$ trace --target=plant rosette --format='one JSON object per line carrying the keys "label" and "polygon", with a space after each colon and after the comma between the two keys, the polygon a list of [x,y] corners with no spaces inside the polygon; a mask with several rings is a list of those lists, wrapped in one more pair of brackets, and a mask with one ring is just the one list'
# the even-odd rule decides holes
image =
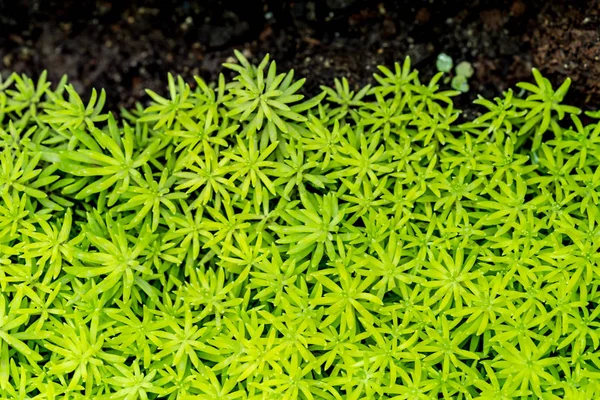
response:
{"label": "plant rosette", "polygon": [[[443,72],[423,84],[407,59],[390,69],[380,66],[373,85],[355,89],[343,78],[310,99],[298,94],[305,80],[296,80],[293,72],[279,73],[268,57],[255,66],[237,52],[237,62],[226,65],[235,75],[211,85],[196,77],[192,85],[169,75],[167,96],[149,91],[150,102],[116,114],[104,111],[104,90],[84,102],[65,78],[53,87],[43,74],[38,81],[14,74],[0,84],[0,397],[4,399],[425,399],[599,398],[600,272],[599,262],[600,114],[592,113],[580,119],[580,110],[562,103],[571,81],[556,89],[534,69],[534,83],[521,83],[522,97],[509,90],[501,98],[476,100],[483,112],[471,122],[462,120],[451,99],[460,91],[439,89]],[[461,62],[457,74],[466,77],[473,71]]]}

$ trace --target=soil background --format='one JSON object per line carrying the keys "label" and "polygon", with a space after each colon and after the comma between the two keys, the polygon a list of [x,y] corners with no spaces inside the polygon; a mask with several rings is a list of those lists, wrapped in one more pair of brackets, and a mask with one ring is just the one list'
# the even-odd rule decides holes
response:
{"label": "soil background", "polygon": [[164,93],[167,72],[179,73],[189,82],[195,74],[213,82],[222,70],[221,64],[233,55],[233,49],[240,49],[255,62],[269,52],[281,70],[295,69],[297,76],[309,78],[303,89],[308,96],[317,93],[320,85],[332,85],[334,77],[346,76],[355,88],[370,82],[377,65],[392,65],[410,55],[422,78],[427,79],[436,72],[435,61],[440,51],[449,54],[455,62],[468,61],[474,66],[475,74],[470,81],[471,90],[456,100],[467,116],[478,112],[471,102],[479,94],[488,97],[497,96],[517,82],[531,79],[531,67],[537,67],[557,85],[569,75],[573,80],[568,101],[587,110],[600,108],[600,0],[577,1],[557,0],[413,0],[383,1],[361,0],[150,0],[0,0],[0,71],[4,76],[14,71],[37,77],[45,68],[54,82],[66,73],[77,89],[87,96],[93,87],[107,89],[107,108],[112,109],[146,101],[145,87]]}

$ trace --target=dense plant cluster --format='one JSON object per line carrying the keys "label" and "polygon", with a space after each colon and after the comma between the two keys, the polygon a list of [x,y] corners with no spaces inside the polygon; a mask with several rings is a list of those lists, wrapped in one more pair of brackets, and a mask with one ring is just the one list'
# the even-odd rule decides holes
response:
{"label": "dense plant cluster", "polygon": [[193,86],[169,76],[168,97],[149,92],[152,103],[115,115],[103,111],[104,91],[84,103],[65,79],[54,88],[42,76],[38,82],[16,75],[0,83],[0,388],[2,399],[491,399],[591,399],[600,397],[600,254],[600,126],[597,112],[580,119],[578,109],[561,103],[570,82],[556,89],[534,69],[535,84],[525,83],[495,100],[478,99],[485,113],[473,121],[461,122],[450,98],[459,92],[440,90],[439,75],[422,84],[408,60],[392,69],[380,68],[374,84],[354,93],[344,78],[306,102],[298,92],[303,83],[290,72],[280,74],[267,58],[257,67],[238,54],[239,63],[226,65],[236,77],[210,86],[197,77]]}

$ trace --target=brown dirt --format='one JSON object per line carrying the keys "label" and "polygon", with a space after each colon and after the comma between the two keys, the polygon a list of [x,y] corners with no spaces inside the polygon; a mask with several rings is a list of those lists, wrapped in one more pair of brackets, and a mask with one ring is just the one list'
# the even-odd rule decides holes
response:
{"label": "brown dirt", "polygon": [[533,32],[530,39],[533,51],[533,60],[535,65],[543,66],[545,72],[556,80],[561,80],[569,77],[573,78],[572,95],[581,95],[583,103],[592,103],[598,105],[600,94],[600,1],[593,1],[588,3],[570,2],[544,5],[536,28]]}
{"label": "brown dirt", "polygon": [[463,60],[472,62],[476,72],[470,83],[471,91],[458,99],[458,105],[468,114],[476,112],[470,103],[477,94],[496,96],[519,81],[530,79],[531,66],[537,66],[557,84],[568,75],[574,78],[570,100],[585,109],[600,109],[600,53],[598,1],[491,0],[469,1],[445,0],[409,0],[387,1],[352,0],[205,0],[201,1],[169,0],[127,1],[123,0],[0,0],[0,71],[5,74],[15,71],[36,76],[45,68],[54,81],[66,73],[77,88],[87,94],[94,87],[108,89],[108,107],[131,106],[135,101],[146,100],[143,88],[164,92],[167,71],[181,74],[189,81],[194,74],[213,81],[222,70],[221,64],[231,56],[233,48],[242,49],[250,58],[257,59],[269,52],[283,70],[294,68],[299,76],[309,77],[304,92],[313,95],[321,84],[331,85],[334,77],[346,76],[354,86],[368,83],[378,64],[390,65],[409,54],[425,78],[435,74],[435,58],[441,51],[451,55],[457,63]]}

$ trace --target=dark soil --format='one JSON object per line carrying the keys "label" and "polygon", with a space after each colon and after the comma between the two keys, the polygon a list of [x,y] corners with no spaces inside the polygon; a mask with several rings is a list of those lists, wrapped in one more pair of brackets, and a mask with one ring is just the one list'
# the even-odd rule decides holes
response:
{"label": "dark soil", "polygon": [[391,65],[409,54],[425,79],[435,74],[435,59],[441,51],[451,55],[456,62],[464,60],[471,62],[476,72],[470,82],[472,90],[458,99],[458,105],[468,113],[475,112],[470,103],[478,93],[488,97],[496,96],[519,81],[531,79],[530,68],[535,65],[557,85],[567,76],[574,78],[569,101],[586,109],[600,109],[600,1],[496,0],[465,1],[451,0],[417,0],[379,1],[357,0],[149,0],[145,1],[105,0],[0,0],[0,70],[5,74],[15,71],[37,76],[46,68],[55,82],[65,73],[78,90],[88,94],[92,87],[108,89],[108,108],[114,109],[146,99],[143,88],[164,92],[167,71],[180,74],[190,82],[194,74],[213,81],[222,70],[221,64],[233,55],[233,49],[242,49],[247,56],[256,61],[269,51],[281,70],[295,69],[298,76],[309,77],[304,89],[307,94],[317,93],[321,84],[332,85],[334,77],[346,76],[353,85],[363,85],[370,82],[378,64]]}
{"label": "dark soil", "polygon": [[568,2],[551,6],[551,3],[546,4],[541,13],[537,27],[529,36],[533,51],[533,59],[534,65],[543,66],[545,72],[555,77],[563,79],[568,76],[573,79],[575,87],[572,93],[581,96],[580,102],[596,105],[600,104],[600,2],[596,1],[588,3]]}

